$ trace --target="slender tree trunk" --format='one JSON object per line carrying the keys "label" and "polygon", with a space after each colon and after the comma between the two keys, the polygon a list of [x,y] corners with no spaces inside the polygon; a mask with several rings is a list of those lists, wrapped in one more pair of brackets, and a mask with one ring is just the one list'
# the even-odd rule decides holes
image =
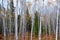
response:
{"label": "slender tree trunk", "polygon": [[58,19],[59,13],[59,9],[58,7],[57,14],[57,19],[56,30],[56,40],[58,40]]}
{"label": "slender tree trunk", "polygon": [[4,40],[6,40],[6,31],[5,22],[5,18],[3,18],[3,22],[4,34]]}
{"label": "slender tree trunk", "polygon": [[50,20],[50,12],[49,14],[49,37],[51,33],[51,31]]}
{"label": "slender tree trunk", "polygon": [[39,34],[39,40],[41,40],[41,16],[40,18],[40,23]]}
{"label": "slender tree trunk", "polygon": [[17,13],[15,13],[15,40],[18,40],[18,30],[17,19]]}
{"label": "slender tree trunk", "polygon": [[34,17],[35,16],[31,17],[32,24],[31,29],[31,40],[32,40],[33,31],[34,21]]}
{"label": "slender tree trunk", "polygon": [[[4,35],[4,40],[6,40],[6,30],[5,19],[5,9],[2,8],[3,19],[3,23]],[[2,1],[2,6],[4,6],[3,1],[3,0]]]}

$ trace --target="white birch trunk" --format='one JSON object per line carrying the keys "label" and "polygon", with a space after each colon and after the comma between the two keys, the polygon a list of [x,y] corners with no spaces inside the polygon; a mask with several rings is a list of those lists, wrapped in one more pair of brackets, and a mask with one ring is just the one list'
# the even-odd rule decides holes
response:
{"label": "white birch trunk", "polygon": [[32,40],[33,31],[34,21],[34,13],[33,16],[31,18],[32,22],[31,31],[31,40]]}
{"label": "white birch trunk", "polygon": [[39,40],[41,40],[41,16],[40,18],[40,23],[39,34]]}
{"label": "white birch trunk", "polygon": [[60,0],[57,0],[57,19],[56,30],[56,40],[58,40],[58,24],[59,12],[59,8],[58,1]]}
{"label": "white birch trunk", "polygon": [[18,40],[18,0],[17,0],[16,5],[16,10],[15,13],[16,11],[15,16],[15,40]]}
{"label": "white birch trunk", "polygon": [[18,40],[18,30],[17,19],[17,13],[15,13],[15,40]]}
{"label": "white birch trunk", "polygon": [[5,18],[3,18],[3,22],[4,34],[4,40],[6,40],[6,31],[5,22]]}
{"label": "white birch trunk", "polygon": [[59,13],[59,9],[58,7],[57,14],[57,19],[56,30],[56,40],[58,40],[58,19]]}
{"label": "white birch trunk", "polygon": [[[5,19],[5,10],[2,8],[3,19],[3,23],[4,35],[4,40],[6,40],[6,30]],[[4,6],[3,1],[3,0],[2,1],[2,6]]]}

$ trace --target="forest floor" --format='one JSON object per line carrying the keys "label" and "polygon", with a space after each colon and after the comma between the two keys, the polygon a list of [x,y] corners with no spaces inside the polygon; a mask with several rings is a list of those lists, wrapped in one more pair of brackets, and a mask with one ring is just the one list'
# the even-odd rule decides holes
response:
{"label": "forest floor", "polygon": [[[22,34],[19,34],[18,37],[19,40],[24,40],[22,39],[26,40],[31,40],[31,35],[30,37],[31,33],[29,32],[27,33],[25,33],[23,38],[22,38]],[[42,40],[47,40],[45,39],[51,40],[55,40],[55,36],[56,35],[52,34],[47,37],[46,37],[45,33],[42,38]],[[13,32],[10,37],[7,33],[6,36],[6,40],[12,39],[10,40],[15,40],[15,34]],[[34,37],[34,33],[32,39],[33,40],[39,40],[38,36],[35,35]],[[2,32],[0,35],[0,40],[4,40],[4,36]],[[58,37],[58,40],[60,40],[60,37]]]}

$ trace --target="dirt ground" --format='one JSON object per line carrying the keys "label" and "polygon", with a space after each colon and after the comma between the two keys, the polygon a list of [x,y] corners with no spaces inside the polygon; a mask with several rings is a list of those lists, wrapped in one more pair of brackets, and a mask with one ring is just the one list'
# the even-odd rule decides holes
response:
{"label": "dirt ground", "polygon": [[[31,33],[25,33],[23,38],[22,38],[22,34],[19,34],[18,36],[18,40],[24,40],[22,39],[26,40],[31,40],[31,36],[30,37]],[[46,38],[46,35],[43,35],[42,40],[47,40],[45,39],[51,40],[55,40],[55,36],[56,35],[52,34],[47,37],[49,38]],[[15,40],[15,36],[14,35],[16,34],[12,33],[10,37],[7,33],[6,38],[6,40],[12,39],[10,40]],[[2,32],[0,35],[0,40],[4,40],[4,36]],[[33,33],[33,38],[32,39],[34,40],[38,40],[38,36],[34,36],[34,35]],[[60,37],[57,39],[60,40]]]}

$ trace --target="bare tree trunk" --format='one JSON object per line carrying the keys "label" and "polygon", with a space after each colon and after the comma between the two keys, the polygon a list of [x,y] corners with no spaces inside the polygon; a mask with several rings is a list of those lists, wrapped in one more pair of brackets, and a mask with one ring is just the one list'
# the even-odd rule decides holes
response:
{"label": "bare tree trunk", "polygon": [[58,1],[60,0],[57,0],[57,19],[56,30],[56,40],[58,40],[58,24],[59,12],[59,7],[58,3],[59,5]]}
{"label": "bare tree trunk", "polygon": [[4,34],[4,40],[6,40],[6,31],[5,22],[5,18],[3,18],[3,22]]}
{"label": "bare tree trunk", "polygon": [[50,21],[50,11],[49,13],[49,36],[51,34],[51,30]]}
{"label": "bare tree trunk", "polygon": [[[6,30],[5,19],[5,9],[2,8],[3,19],[3,23],[4,35],[4,40],[6,40]],[[4,6],[3,1],[3,0],[2,1],[2,6]]]}
{"label": "bare tree trunk", "polygon": [[41,16],[40,18],[40,23],[39,34],[39,40],[41,40]]}
{"label": "bare tree trunk", "polygon": [[58,6],[57,15],[57,19],[56,30],[56,40],[58,40],[58,20],[59,12],[59,8]]}
{"label": "bare tree trunk", "polygon": [[31,27],[31,40],[32,40],[33,31],[34,21],[34,13],[32,17],[31,15],[32,26]]}
{"label": "bare tree trunk", "polygon": [[18,40],[18,30],[17,19],[17,13],[15,13],[15,40]]}

